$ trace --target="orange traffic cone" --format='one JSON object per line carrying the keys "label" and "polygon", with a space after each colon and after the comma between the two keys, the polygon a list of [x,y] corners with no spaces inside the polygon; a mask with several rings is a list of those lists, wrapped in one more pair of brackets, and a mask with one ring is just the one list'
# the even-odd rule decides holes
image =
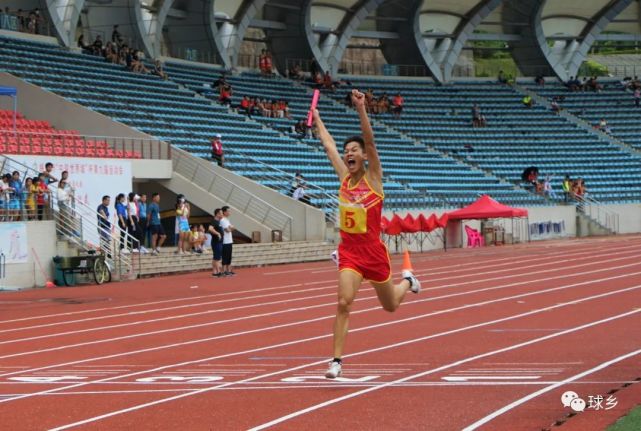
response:
{"label": "orange traffic cone", "polygon": [[406,250],[404,253],[403,261],[402,270],[406,270],[412,272],[413,270],[412,265],[410,259],[409,251]]}

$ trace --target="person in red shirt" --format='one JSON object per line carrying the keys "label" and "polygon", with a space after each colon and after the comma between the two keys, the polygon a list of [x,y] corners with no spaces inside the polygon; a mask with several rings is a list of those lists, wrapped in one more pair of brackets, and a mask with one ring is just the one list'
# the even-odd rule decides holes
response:
{"label": "person in red shirt", "polygon": [[322,144],[341,182],[339,193],[340,232],[341,238],[337,257],[339,272],[337,313],[334,325],[334,345],[333,358],[325,375],[326,379],[341,376],[343,347],[347,333],[351,306],[362,282],[368,279],[376,291],[380,303],[386,311],[396,311],[408,291],[418,293],[421,288],[420,283],[408,267],[401,272],[403,278],[398,285],[393,283],[390,258],[387,248],[381,240],[381,220],[384,196],[382,167],[374,141],[373,131],[366,110],[366,99],[364,94],[356,90],[352,90],[352,103],[360,118],[362,136],[356,136],[345,139],[343,147],[344,153],[342,159],[334,141],[321,120],[318,110],[312,111]]}
{"label": "person in red shirt", "polygon": [[402,113],[404,101],[402,96],[398,92],[395,97],[394,95],[392,106],[393,104],[392,111],[392,112],[395,118],[400,118],[401,113]]}
{"label": "person in red shirt", "polygon": [[232,100],[231,98],[233,93],[232,90],[231,86],[227,84],[223,85],[225,86],[220,87],[220,91],[219,102],[224,105],[228,105],[231,106]]}
{"label": "person in red shirt", "polygon": [[211,143],[212,145],[212,159],[217,162],[220,167],[224,168],[224,157],[223,148],[221,140],[221,135],[217,133]]}
{"label": "person in red shirt", "polygon": [[239,110],[247,115],[251,118],[253,111],[252,105],[251,101],[248,96],[244,96],[240,103]]}

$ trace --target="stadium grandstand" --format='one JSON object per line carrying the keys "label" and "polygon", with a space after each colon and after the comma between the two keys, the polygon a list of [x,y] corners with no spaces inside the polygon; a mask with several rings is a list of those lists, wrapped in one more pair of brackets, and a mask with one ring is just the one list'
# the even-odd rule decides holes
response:
{"label": "stadium grandstand", "polygon": [[[9,306],[40,301],[63,305],[116,299],[114,308],[163,303],[206,292],[223,296],[249,289],[261,296],[263,281],[271,276],[295,290],[325,284],[331,258],[345,232],[345,217],[337,192],[343,188],[324,148],[322,126],[312,121],[314,100],[327,130],[341,148],[361,134],[354,90],[361,91],[383,171],[382,239],[397,265],[396,255],[412,251],[424,276],[449,273],[431,263],[488,275],[505,260],[507,276],[539,283],[563,279],[576,254],[597,266],[573,270],[577,286],[589,282],[583,271],[611,270],[615,274],[631,266],[617,256],[641,247],[641,0],[0,0],[0,291],[73,286],[87,282],[131,287],[131,297],[119,297],[118,286],[106,292],[51,294],[57,290],[29,290]],[[456,400],[455,382],[482,381],[468,389],[483,397],[484,367],[408,387],[400,375],[371,363],[371,370],[345,376],[340,396],[298,398],[293,409],[271,412],[262,394],[252,398],[257,410],[237,421],[214,412],[217,423],[191,422],[166,411],[148,423],[143,415],[129,421],[127,414],[198,392],[199,385],[222,379],[191,381],[178,372],[137,381],[155,389],[144,388],[139,398],[115,385],[114,393],[129,394],[118,403],[117,396],[100,401],[111,407],[74,410],[66,397],[57,411],[27,420],[12,415],[7,429],[63,429],[102,424],[106,429],[549,429],[550,424],[575,423],[578,430],[604,430],[636,404],[622,400],[620,410],[605,411],[598,421],[584,418],[596,408],[590,402],[581,408],[573,402],[579,395],[547,404],[513,376],[519,369],[498,370],[496,375],[519,389],[487,403]],[[329,416],[345,413],[332,404],[388,387],[368,374],[389,374],[400,390],[434,391],[442,383],[460,414],[442,415],[417,402],[422,409],[409,419],[385,417],[382,397],[371,414],[341,422]],[[570,377],[545,369],[546,364],[580,372],[583,356],[573,363],[542,357],[522,369],[549,380],[538,389],[555,395]],[[27,413],[30,399],[52,389],[46,386],[0,392],[0,413],[16,399]],[[68,348],[47,345],[29,352],[0,353],[0,383],[22,364],[5,358]],[[612,394],[639,377],[622,371],[591,390]],[[268,386],[276,392],[287,384],[316,388],[318,382],[296,373]],[[11,323],[31,319],[23,310],[9,308],[0,332],[22,331]],[[526,261],[553,266],[550,278],[524,274]],[[258,353],[245,361],[259,368],[282,356]],[[433,362],[424,356],[397,358],[414,365]],[[562,297],[543,311],[582,300]],[[537,403],[535,414],[521,406],[530,394]],[[493,289],[499,278],[489,278],[475,293]],[[200,422],[204,416],[191,405],[183,411]],[[239,416],[236,394],[223,402]],[[250,391],[251,372],[235,374]],[[71,309],[51,311],[51,326]],[[501,328],[507,338],[520,334],[521,328]],[[524,328],[547,328],[546,322],[530,321]],[[375,344],[355,347],[369,354],[379,349]],[[514,305],[519,313],[545,305]],[[321,350],[296,356],[316,360]],[[384,326],[388,323],[362,321],[360,325]],[[173,282],[191,291],[173,292]],[[626,302],[641,307],[638,294]],[[212,289],[229,287],[233,292],[221,293]],[[73,387],[63,378],[61,391]],[[48,335],[6,341],[34,340]]]}

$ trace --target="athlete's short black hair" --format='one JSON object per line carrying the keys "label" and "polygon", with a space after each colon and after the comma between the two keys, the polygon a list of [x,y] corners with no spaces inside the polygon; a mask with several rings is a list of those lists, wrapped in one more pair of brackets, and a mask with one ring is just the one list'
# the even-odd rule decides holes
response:
{"label": "athlete's short black hair", "polygon": [[348,144],[352,142],[357,142],[363,151],[365,151],[365,144],[364,139],[360,136],[355,136],[357,135],[349,137],[344,141],[343,145],[343,149],[344,151],[347,145]]}

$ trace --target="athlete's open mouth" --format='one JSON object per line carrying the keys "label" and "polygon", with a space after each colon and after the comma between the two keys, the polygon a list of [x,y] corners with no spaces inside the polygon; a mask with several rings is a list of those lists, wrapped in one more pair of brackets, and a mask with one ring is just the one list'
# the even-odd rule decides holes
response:
{"label": "athlete's open mouth", "polygon": [[350,159],[347,160],[347,165],[350,166],[354,166],[356,162],[355,160],[350,158]]}

